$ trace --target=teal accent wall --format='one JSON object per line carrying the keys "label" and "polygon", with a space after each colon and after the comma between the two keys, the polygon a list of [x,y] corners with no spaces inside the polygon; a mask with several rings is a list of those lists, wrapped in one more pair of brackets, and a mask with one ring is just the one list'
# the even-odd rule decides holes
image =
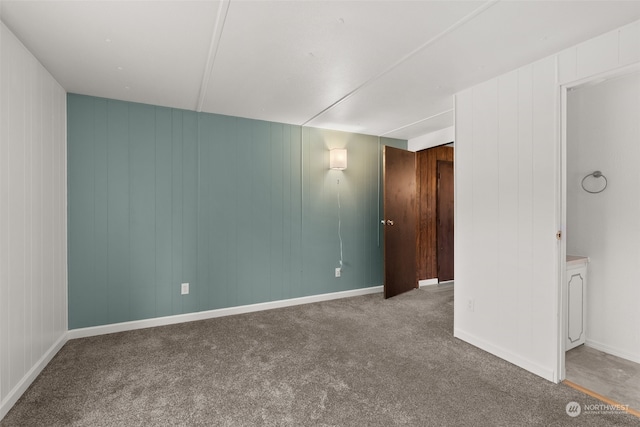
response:
{"label": "teal accent wall", "polygon": [[[68,94],[68,197],[69,329],[73,329],[382,285],[381,191],[381,146],[385,144],[406,149],[406,141],[339,132]],[[348,170],[342,171],[328,170],[329,148],[348,148]],[[334,278],[334,268],[339,266],[340,251],[338,235],[338,191],[340,195],[344,266],[341,278]],[[180,295],[180,283],[190,282],[190,295]]]}

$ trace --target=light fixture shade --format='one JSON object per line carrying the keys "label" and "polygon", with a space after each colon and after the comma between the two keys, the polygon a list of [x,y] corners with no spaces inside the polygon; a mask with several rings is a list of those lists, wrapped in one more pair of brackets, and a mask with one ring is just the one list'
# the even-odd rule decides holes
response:
{"label": "light fixture shade", "polygon": [[347,167],[347,150],[343,148],[336,148],[330,150],[330,169],[337,170],[345,170]]}

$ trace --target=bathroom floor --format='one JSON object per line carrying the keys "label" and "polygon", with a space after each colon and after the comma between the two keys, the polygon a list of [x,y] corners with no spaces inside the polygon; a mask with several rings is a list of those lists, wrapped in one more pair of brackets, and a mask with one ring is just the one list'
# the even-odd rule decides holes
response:
{"label": "bathroom floor", "polygon": [[582,345],[571,350],[566,353],[566,379],[617,402],[636,410],[640,410],[640,364],[629,361],[586,346]]}

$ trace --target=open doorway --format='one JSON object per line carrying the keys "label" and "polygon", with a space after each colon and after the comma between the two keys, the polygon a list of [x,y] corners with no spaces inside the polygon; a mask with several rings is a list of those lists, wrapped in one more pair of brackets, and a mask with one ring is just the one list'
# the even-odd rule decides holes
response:
{"label": "open doorway", "polygon": [[[563,193],[566,230],[566,257],[562,297],[563,331],[565,379],[622,404],[640,411],[640,330],[633,325],[640,325],[638,271],[640,228],[640,173],[637,166],[640,161],[640,73],[637,68],[600,77],[564,89],[564,106],[566,119]],[[589,261],[583,274],[572,271],[574,256],[582,256]]]}
{"label": "open doorway", "polygon": [[454,190],[453,143],[414,152],[388,147],[383,148],[383,176],[384,218],[382,222],[384,233],[384,297],[388,298],[421,286],[434,285],[451,288],[454,277]]}
{"label": "open doorway", "polygon": [[453,172],[454,150],[452,143],[422,150],[417,152],[417,206],[418,215],[417,248],[417,277],[419,285],[428,285],[453,281],[454,238],[453,221],[454,179]]}

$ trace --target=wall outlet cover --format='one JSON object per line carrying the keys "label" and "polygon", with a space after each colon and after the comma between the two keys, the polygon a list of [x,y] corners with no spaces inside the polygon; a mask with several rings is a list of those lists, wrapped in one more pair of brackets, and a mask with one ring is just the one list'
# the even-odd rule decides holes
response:
{"label": "wall outlet cover", "polygon": [[475,300],[473,299],[468,299],[467,302],[467,311],[472,312],[474,312],[475,306]]}
{"label": "wall outlet cover", "polygon": [[189,294],[189,283],[182,283],[181,286],[181,294],[184,295]]}
{"label": "wall outlet cover", "polygon": [[341,268],[339,267],[337,268],[335,268],[335,276],[336,278],[341,277]]}

